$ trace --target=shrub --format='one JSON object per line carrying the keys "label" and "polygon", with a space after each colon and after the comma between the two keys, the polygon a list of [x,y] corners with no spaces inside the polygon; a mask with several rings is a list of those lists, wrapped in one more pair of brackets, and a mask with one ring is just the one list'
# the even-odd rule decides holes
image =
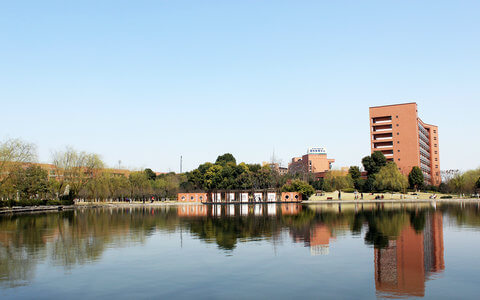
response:
{"label": "shrub", "polygon": [[441,196],[440,199],[452,199],[452,196],[448,195],[446,196]]}
{"label": "shrub", "polygon": [[62,202],[59,200],[51,199],[53,200],[48,200],[46,204],[47,205],[62,205]]}

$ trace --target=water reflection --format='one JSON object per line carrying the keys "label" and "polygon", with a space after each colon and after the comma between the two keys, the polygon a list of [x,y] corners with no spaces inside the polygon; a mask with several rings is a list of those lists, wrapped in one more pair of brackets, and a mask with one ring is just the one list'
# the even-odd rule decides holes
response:
{"label": "water reflection", "polygon": [[377,292],[381,296],[424,296],[425,288],[425,282],[432,275],[444,271],[443,224],[443,218],[440,212],[435,212],[430,214],[424,215],[423,231],[416,230],[412,224],[405,224],[401,230],[399,235],[396,239],[388,241],[388,245],[384,248],[377,248],[374,250],[375,256],[375,283]]}
{"label": "water reflection", "polygon": [[378,296],[387,297],[424,296],[426,281],[436,278],[445,270],[443,229],[444,217],[454,221],[461,227],[480,228],[480,211],[478,205],[441,205],[434,207],[427,205],[376,205],[331,205],[303,206],[295,203],[281,204],[272,203],[260,205],[239,204],[235,205],[191,205],[157,208],[121,208],[87,209],[54,213],[7,216],[0,217],[0,286],[11,288],[30,284],[37,277],[37,265],[45,263],[68,271],[85,264],[93,264],[102,259],[106,250],[110,248],[120,249],[124,247],[145,247],[151,235],[158,234],[188,235],[207,244],[212,244],[232,256],[240,244],[250,245],[251,241],[280,242],[295,245],[301,244],[308,248],[311,256],[332,254],[331,244],[350,237],[359,237],[356,247],[371,247],[374,272],[375,289]]}

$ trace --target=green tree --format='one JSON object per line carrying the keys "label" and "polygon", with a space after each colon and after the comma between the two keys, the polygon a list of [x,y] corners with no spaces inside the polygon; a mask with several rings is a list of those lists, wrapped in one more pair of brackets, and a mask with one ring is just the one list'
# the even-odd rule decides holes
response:
{"label": "green tree", "polygon": [[374,174],[378,172],[378,170],[375,163],[371,157],[372,156],[367,156],[362,159],[362,164],[365,170],[369,174]]}
{"label": "green tree", "polygon": [[301,180],[294,180],[289,183],[285,184],[282,188],[282,192],[297,192],[301,194],[306,199],[308,199],[314,192],[315,194],[315,189],[309,184]]}
{"label": "green tree", "polygon": [[43,199],[48,190],[48,173],[39,166],[30,166],[25,169],[21,168],[16,171],[13,175],[15,183],[16,189],[18,190],[21,199]]}
{"label": "green tree", "polygon": [[404,191],[408,186],[408,181],[406,177],[400,172],[397,166],[394,162],[389,162],[386,166],[382,167],[375,177],[377,190],[398,191]]}
{"label": "green tree", "polygon": [[144,172],[134,172],[129,175],[130,186],[131,188],[131,194],[132,198],[139,199],[144,199],[152,193],[152,189],[148,178]]}
{"label": "green tree", "polygon": [[479,177],[476,183],[476,188],[479,189],[480,189],[480,177]]}
{"label": "green tree", "polygon": [[382,167],[386,165],[387,161],[385,157],[382,152],[378,151],[375,151],[371,156],[367,156],[362,159],[362,164],[369,175],[370,174],[375,174],[379,172]]}
{"label": "green tree", "polygon": [[149,180],[154,180],[156,179],[156,175],[155,172],[153,172],[150,168],[146,168],[144,171],[146,175]]}
{"label": "green tree", "polygon": [[377,167],[380,168],[384,166],[386,166],[387,162],[386,158],[382,152],[380,151],[375,151],[371,156]]}
{"label": "green tree", "polygon": [[348,188],[352,188],[354,187],[354,183],[350,175],[349,174],[345,175],[345,173],[341,171],[335,170],[330,170],[326,175],[324,180],[328,187],[329,186],[333,188],[331,189],[338,190],[342,190]]}
{"label": "green tree", "polygon": [[359,167],[357,166],[351,166],[349,169],[348,173],[354,181],[360,178],[361,177],[361,173]]}
{"label": "green tree", "polygon": [[419,167],[418,166],[414,166],[408,176],[408,180],[410,187],[415,189],[416,190],[417,190],[423,186],[424,182],[424,177],[423,173]]}
{"label": "green tree", "polygon": [[220,165],[212,165],[207,171],[205,174],[205,187],[209,190],[217,189],[220,188],[220,185],[223,179],[221,175],[221,174],[223,167]]}
{"label": "green tree", "polygon": [[236,165],[236,160],[233,155],[229,153],[225,153],[225,154],[218,156],[216,160],[215,164],[218,164],[224,166],[227,164],[231,164]]}
{"label": "green tree", "polygon": [[371,174],[373,175],[368,176],[363,185],[362,190],[364,192],[373,192],[375,189],[376,182],[375,178],[375,174]]}

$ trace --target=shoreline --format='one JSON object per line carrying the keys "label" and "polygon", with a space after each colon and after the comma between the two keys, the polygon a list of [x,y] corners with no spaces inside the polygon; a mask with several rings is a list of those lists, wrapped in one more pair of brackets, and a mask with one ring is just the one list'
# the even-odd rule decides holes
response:
{"label": "shoreline", "polygon": [[[203,205],[237,205],[276,204],[290,204],[294,202],[274,202],[252,203],[219,203],[181,202],[171,201],[169,202],[165,202],[143,203],[142,202],[128,203],[101,202],[89,203],[82,203],[73,205],[59,206],[42,206],[20,207],[15,207],[3,209],[0,209],[0,215],[29,213],[44,212],[50,212],[88,208],[104,208],[109,207],[114,208],[137,207],[161,207],[180,206]],[[367,200],[309,200],[298,202],[298,204],[309,205],[352,204],[361,204],[404,203],[408,203],[412,204],[417,203],[450,203],[454,204],[471,203],[480,203],[480,199],[476,198],[453,198],[451,199],[389,199]]]}
{"label": "shoreline", "polygon": [[480,203],[480,199],[476,198],[453,198],[449,199],[389,199],[367,200],[307,200],[300,203],[305,204],[354,204],[375,203],[462,203],[467,202],[476,203]]}

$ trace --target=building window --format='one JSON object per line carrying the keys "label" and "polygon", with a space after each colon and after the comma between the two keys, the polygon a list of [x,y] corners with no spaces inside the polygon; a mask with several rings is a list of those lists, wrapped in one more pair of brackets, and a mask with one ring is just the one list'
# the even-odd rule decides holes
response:
{"label": "building window", "polygon": [[438,158],[435,158],[435,161],[438,161]]}
{"label": "building window", "polygon": [[434,144],[434,147],[437,147],[437,144]]}
{"label": "building window", "polygon": [[397,120],[398,119],[398,115],[396,115]]}
{"label": "building window", "polygon": [[399,127],[399,124],[396,124],[397,127]]}
{"label": "building window", "polygon": [[400,152],[400,150],[397,150],[397,152]]}
{"label": "building window", "polygon": [[433,152],[436,154],[437,154],[437,151]]}
{"label": "building window", "polygon": [[401,141],[397,141],[397,144],[401,143],[399,142]]}
{"label": "building window", "polygon": [[433,130],[433,133],[436,133],[436,130]]}
{"label": "building window", "polygon": [[400,158],[398,158],[398,161],[400,161]]}
{"label": "building window", "polygon": [[438,169],[438,165],[437,165],[434,167]]}
{"label": "building window", "polygon": [[399,135],[399,132],[397,132],[397,135]]}

